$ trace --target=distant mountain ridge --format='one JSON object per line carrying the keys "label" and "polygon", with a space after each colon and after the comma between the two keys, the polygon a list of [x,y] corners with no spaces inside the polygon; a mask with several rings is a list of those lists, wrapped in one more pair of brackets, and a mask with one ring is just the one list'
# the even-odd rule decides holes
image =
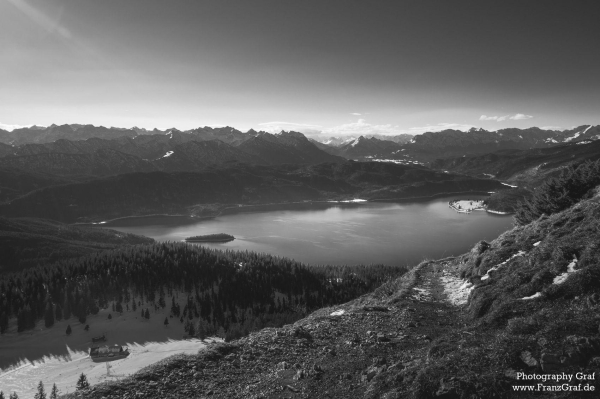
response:
{"label": "distant mountain ridge", "polygon": [[[252,129],[244,133],[232,127],[201,127],[184,131],[174,129],[160,130],[156,129],[150,130],[135,127],[130,129],[122,128],[72,124],[59,126],[19,128],[10,132],[0,129],[0,158],[12,154],[23,155],[27,152],[64,151],[65,144],[56,144],[51,150],[48,144],[63,140],[73,141],[72,148],[66,152],[90,152],[91,144],[79,145],[74,142],[92,139],[117,140],[111,148],[150,160],[172,150],[172,143],[179,142],[218,140],[234,147],[246,148],[248,152],[261,159],[260,163],[272,163],[268,159],[287,158],[289,163],[308,163],[333,161],[322,154],[316,157],[314,147],[330,155],[359,160],[377,158],[386,158],[398,160],[408,159],[422,163],[428,163],[436,159],[489,153],[505,149],[517,149],[546,148],[565,143],[600,139],[600,126],[584,125],[568,130],[546,130],[535,127],[523,129],[510,128],[493,131],[473,128],[466,132],[452,129],[415,135],[403,134],[395,135],[363,134],[358,137],[315,137],[309,140],[298,132],[282,132],[275,135],[265,132],[258,132]],[[138,140],[154,147],[154,151],[136,149],[131,140]],[[45,145],[39,148],[22,147],[29,144]],[[313,155],[297,153],[302,148]],[[157,141],[156,136],[164,136],[165,142]],[[278,145],[287,145],[286,150],[273,144],[276,140]],[[297,147],[293,152],[289,147]]]}
{"label": "distant mountain ridge", "polygon": [[505,149],[514,149],[523,150],[535,148],[546,148],[565,143],[600,139],[600,126],[584,125],[573,129],[561,131],[551,130],[543,130],[537,127],[524,129],[511,128],[503,129],[493,132],[474,128],[466,132],[455,130],[449,130],[433,133],[428,132],[414,137],[412,141],[403,146],[407,152],[422,161],[429,162],[438,158],[442,158],[489,153]]}
{"label": "distant mountain ridge", "polygon": [[300,133],[290,132],[271,134],[264,132],[242,133],[232,128],[214,129],[209,128],[185,133],[171,128],[164,134],[126,135],[110,139],[93,137],[85,140],[75,140],[61,139],[47,143],[32,143],[15,146],[0,145],[0,167],[16,168],[33,173],[49,173],[60,176],[104,176],[124,173],[158,171],[197,171],[208,167],[239,163],[271,165],[287,163],[298,164],[309,164],[325,162],[342,162],[343,158],[335,156],[321,150]]}

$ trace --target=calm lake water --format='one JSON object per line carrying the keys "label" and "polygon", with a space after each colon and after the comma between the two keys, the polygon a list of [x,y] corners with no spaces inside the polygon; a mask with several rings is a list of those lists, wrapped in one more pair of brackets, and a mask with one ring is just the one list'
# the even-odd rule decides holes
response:
{"label": "calm lake water", "polygon": [[235,236],[236,240],[226,243],[200,244],[219,249],[248,250],[292,258],[302,262],[314,264],[367,264],[382,263],[390,265],[414,265],[426,258],[435,259],[465,253],[479,240],[491,240],[512,227],[512,217],[489,214],[483,211],[475,211],[469,214],[456,213],[447,206],[450,199],[484,199],[480,196],[456,197],[411,203],[365,203],[349,206],[345,205],[309,210],[276,210],[263,212],[226,215],[211,219],[201,220],[185,217],[158,216],[120,219],[101,225],[107,228],[151,237],[159,241],[180,241],[189,236],[219,233],[226,233]]}

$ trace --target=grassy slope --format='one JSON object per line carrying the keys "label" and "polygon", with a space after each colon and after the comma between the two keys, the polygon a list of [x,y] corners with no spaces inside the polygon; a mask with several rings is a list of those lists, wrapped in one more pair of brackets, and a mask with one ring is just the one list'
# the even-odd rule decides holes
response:
{"label": "grassy slope", "polygon": [[[600,197],[596,196],[563,212],[507,232],[489,244],[480,242],[470,253],[458,258],[454,265],[463,276],[476,283],[465,314],[466,327],[449,332],[446,338],[437,343],[443,351],[443,355],[419,371],[414,388],[420,397],[427,397],[438,389],[440,380],[454,378],[456,392],[484,397],[529,397],[525,394],[514,395],[511,385],[520,383],[514,378],[516,372],[537,373],[600,373],[600,351],[598,295],[600,291]],[[577,272],[570,275],[564,284],[554,285],[553,279],[566,271],[574,256],[578,257]],[[487,271],[510,258],[522,250],[524,255],[515,257],[495,271],[490,273],[491,278],[479,281]],[[538,364],[529,366],[522,360],[527,351]],[[546,393],[546,397],[572,397],[572,393]],[[562,359],[563,364],[553,364],[543,360]],[[539,293],[541,297],[530,300],[520,299]],[[537,392],[530,397],[540,397]],[[600,388],[596,379],[596,391]]]}
{"label": "grassy slope", "polygon": [[146,237],[109,230],[89,227],[67,225],[62,223],[43,219],[25,218],[13,218],[9,219],[0,217],[0,272],[10,272],[62,259],[80,256],[96,251],[114,248],[121,245],[146,244],[154,242],[154,240]]}

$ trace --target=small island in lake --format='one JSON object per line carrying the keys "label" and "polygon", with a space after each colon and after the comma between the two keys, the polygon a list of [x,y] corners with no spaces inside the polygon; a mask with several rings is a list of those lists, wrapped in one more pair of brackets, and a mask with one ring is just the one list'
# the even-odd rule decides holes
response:
{"label": "small island in lake", "polygon": [[229,234],[219,233],[220,234],[215,234],[203,235],[188,237],[184,240],[187,242],[227,242],[231,241],[235,239],[235,237]]}

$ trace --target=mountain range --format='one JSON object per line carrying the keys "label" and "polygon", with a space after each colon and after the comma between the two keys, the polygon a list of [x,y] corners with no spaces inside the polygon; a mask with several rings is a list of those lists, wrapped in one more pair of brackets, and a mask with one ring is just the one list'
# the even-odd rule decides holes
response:
{"label": "mountain range", "polygon": [[285,163],[294,164],[312,164],[324,162],[342,162],[343,158],[322,151],[313,144],[303,134],[292,132],[283,132],[279,134],[271,134],[263,132],[242,133],[233,129],[214,129],[206,128],[185,133],[175,130],[170,130],[163,134],[135,135],[126,135],[111,139],[94,137],[84,140],[59,139],[53,142],[24,144],[19,146],[0,145],[0,168],[14,168],[33,173],[47,173],[57,176],[69,176],[74,178],[95,177],[135,172],[166,171],[196,171],[212,166],[219,166],[237,163],[272,165]]}
{"label": "mountain range", "polygon": [[547,148],[562,144],[594,141],[600,139],[600,126],[584,125],[576,128],[562,131],[535,128],[521,129],[512,128],[495,131],[474,128],[466,132],[455,130],[446,130],[438,132],[429,132],[413,136],[406,140],[404,136],[399,141],[398,136],[364,136],[346,138],[334,138],[318,141],[313,141],[319,148],[331,154],[341,156],[347,159],[364,160],[383,159],[396,161],[402,163],[413,163],[428,164],[439,159],[476,155],[491,153],[501,150],[526,150],[534,148]]}

